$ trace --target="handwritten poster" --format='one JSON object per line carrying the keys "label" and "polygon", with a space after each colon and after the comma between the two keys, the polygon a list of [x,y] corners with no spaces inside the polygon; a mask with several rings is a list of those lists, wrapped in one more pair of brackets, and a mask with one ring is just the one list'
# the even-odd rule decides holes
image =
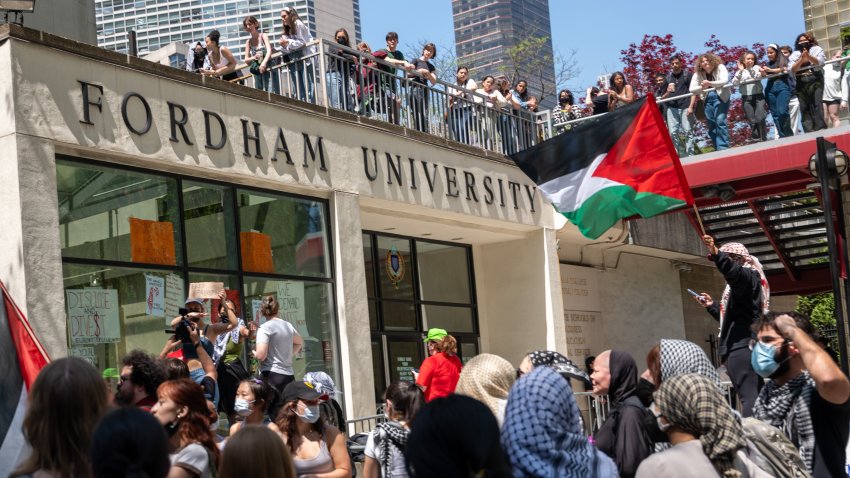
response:
{"label": "handwritten poster", "polygon": [[304,340],[304,347],[300,353],[296,354],[296,358],[303,358],[305,353],[309,353],[313,344],[317,339],[310,337],[306,322],[306,317],[304,299],[304,283],[293,281],[283,281],[278,284],[279,317],[284,320],[288,321],[298,332]]}
{"label": "handwritten poster", "polygon": [[81,347],[71,347],[70,352],[71,356],[82,358],[90,363],[97,368],[97,358],[95,352],[94,347],[88,346],[83,346]]}
{"label": "handwritten poster", "polygon": [[186,298],[183,278],[176,274],[168,274],[165,278],[165,322],[170,325],[171,320],[175,317],[179,315],[179,308],[183,307]]}
{"label": "handwritten poster", "polygon": [[261,310],[262,300],[260,299],[252,299],[251,303],[252,307],[252,316],[254,321],[259,325],[261,325],[266,322],[266,318],[261,314]]}
{"label": "handwritten poster", "polygon": [[89,289],[66,289],[66,299],[68,310],[68,321],[69,333],[72,346],[79,345],[119,342],[120,338],[118,291],[114,289],[87,288]]}
{"label": "handwritten poster", "polygon": [[224,282],[194,282],[196,283],[190,283],[188,298],[212,299],[217,298],[219,293],[224,287]]}
{"label": "handwritten poster", "polygon": [[151,316],[158,317],[165,317],[165,295],[166,291],[165,286],[165,279],[162,277],[145,274],[146,284],[146,313]]}

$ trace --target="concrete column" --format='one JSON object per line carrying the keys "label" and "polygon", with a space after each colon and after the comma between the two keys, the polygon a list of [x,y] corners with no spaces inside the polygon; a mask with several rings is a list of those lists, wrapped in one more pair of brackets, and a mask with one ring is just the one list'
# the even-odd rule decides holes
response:
{"label": "concrete column", "polygon": [[336,281],[336,302],[339,330],[340,351],[346,414],[349,419],[375,414],[374,380],[372,374],[371,338],[363,256],[362,229],[360,218],[360,203],[358,195],[336,192],[331,197],[330,202]]}
{"label": "concrete column", "polygon": [[0,221],[4,232],[0,241],[3,252],[0,262],[0,276],[17,304],[29,320],[38,338],[52,358],[67,356],[67,340],[64,307],[55,161],[55,153],[52,142],[31,136],[13,134],[0,139],[0,173],[5,181],[0,191]]}

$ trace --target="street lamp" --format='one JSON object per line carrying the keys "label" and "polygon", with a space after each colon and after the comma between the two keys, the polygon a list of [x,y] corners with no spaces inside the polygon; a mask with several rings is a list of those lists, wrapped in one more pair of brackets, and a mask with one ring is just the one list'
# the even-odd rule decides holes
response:
{"label": "street lamp", "polygon": [[[820,184],[826,231],[829,257],[829,263],[835,308],[835,315],[840,352],[840,366],[845,375],[848,373],[848,350],[845,337],[845,321],[844,306],[841,299],[841,268],[838,263],[841,259],[844,271],[850,271],[847,255],[846,246],[844,251],[840,251],[833,219],[833,210],[831,189],[836,189],[838,201],[836,209],[842,237],[845,237],[843,214],[843,200],[840,189],[841,176],[847,173],[847,155],[837,148],[836,144],[827,141],[822,137],[817,137],[817,153],[811,157],[809,163],[809,169],[812,175],[817,178]],[[850,307],[850,285],[845,280],[844,299],[846,304]]]}
{"label": "street lamp", "polygon": [[22,24],[23,18],[22,13],[34,13],[35,0],[0,0],[0,12],[5,12],[5,23],[9,23],[10,14],[13,14],[13,19],[12,23]]}

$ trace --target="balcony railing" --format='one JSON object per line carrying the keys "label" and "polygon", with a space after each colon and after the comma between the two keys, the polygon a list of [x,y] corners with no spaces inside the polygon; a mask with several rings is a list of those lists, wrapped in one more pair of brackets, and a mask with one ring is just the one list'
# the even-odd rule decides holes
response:
{"label": "balcony railing", "polygon": [[551,136],[551,123],[548,110],[539,114],[507,107],[500,108],[487,97],[476,92],[438,80],[432,84],[413,72],[408,72],[370,55],[320,38],[310,43],[296,53],[287,55],[275,53],[272,60],[270,86],[257,83],[258,76],[250,73],[247,64],[238,65],[239,78],[230,81],[276,93],[316,105],[364,116],[442,138],[504,154],[513,154]]}

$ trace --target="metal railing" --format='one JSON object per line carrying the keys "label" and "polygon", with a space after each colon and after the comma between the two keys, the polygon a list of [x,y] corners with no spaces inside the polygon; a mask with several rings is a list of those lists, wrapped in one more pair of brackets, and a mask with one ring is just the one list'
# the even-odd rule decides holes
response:
{"label": "metal railing", "polygon": [[269,72],[263,75],[252,74],[248,71],[249,65],[242,63],[236,66],[239,77],[230,81],[328,108],[352,113],[442,138],[504,154],[513,154],[552,136],[550,111],[536,113],[515,107],[508,97],[508,104],[495,104],[493,99],[478,92],[438,80],[433,84],[416,72],[405,70],[371,55],[319,38],[299,50],[288,54],[274,53],[269,63]]}

